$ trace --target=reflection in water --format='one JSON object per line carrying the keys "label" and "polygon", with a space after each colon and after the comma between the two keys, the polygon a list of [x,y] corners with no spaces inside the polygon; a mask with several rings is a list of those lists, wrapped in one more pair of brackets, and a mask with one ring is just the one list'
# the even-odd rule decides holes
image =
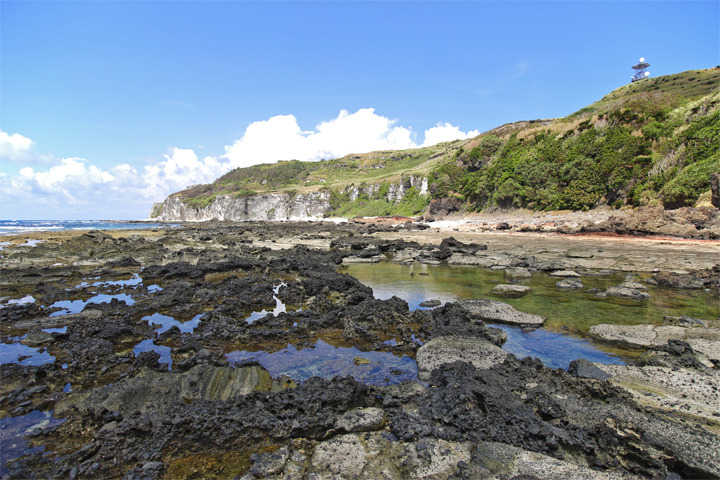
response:
{"label": "reflection in water", "polygon": [[100,286],[104,287],[115,286],[123,286],[127,287],[140,285],[143,281],[138,274],[133,274],[131,278],[127,280],[112,281],[100,282],[96,282],[91,285],[96,286]]}
{"label": "reflection in water", "polygon": [[590,344],[588,340],[569,335],[557,333],[544,329],[539,329],[524,333],[519,327],[515,326],[496,324],[488,324],[490,326],[504,330],[507,335],[507,340],[502,349],[514,354],[518,358],[531,357],[540,359],[547,367],[567,369],[571,361],[579,358],[583,358],[593,362],[608,364],[626,364],[619,358],[602,351]]}
{"label": "reflection in water", "polygon": [[[159,313],[141,318],[152,324],[161,325],[156,331],[159,335],[168,330],[174,326],[178,327],[182,333],[192,333],[200,322],[200,317],[204,314],[197,314],[194,318],[187,322],[180,322],[169,316],[163,315]],[[166,346],[160,346],[155,344],[153,339],[146,339],[134,347],[133,352],[136,357],[142,352],[149,351],[154,351],[160,355],[159,363],[167,363],[171,368],[173,363],[171,355],[171,348]]]}
{"label": "reflection in water", "polygon": [[52,313],[50,317],[72,314],[81,312],[88,303],[110,303],[112,299],[116,299],[120,301],[125,301],[127,305],[133,305],[136,301],[126,294],[115,294],[113,295],[99,294],[85,301],[81,300],[76,300],[72,301],[66,300],[56,302],[49,306],[49,308],[63,308],[64,310]]}
{"label": "reflection in water", "polygon": [[[11,363],[22,365],[28,365],[37,366],[55,362],[55,357],[48,354],[47,351],[39,353],[37,349],[26,346],[19,343],[5,344],[0,342],[0,364]],[[19,361],[17,359],[23,357],[30,357]]]}
{"label": "reflection in water", "polygon": [[65,327],[55,328],[51,328],[43,329],[42,331],[49,333],[62,333],[62,334],[66,333],[67,329],[67,326],[63,326]]}
{"label": "reflection in water", "polygon": [[140,353],[148,351],[154,351],[160,355],[159,363],[167,363],[170,368],[172,365],[171,348],[166,346],[161,346],[155,345],[154,340],[148,339],[140,342],[133,350],[134,355],[137,357]]}
{"label": "reflection in water", "polygon": [[304,348],[300,350],[289,344],[285,349],[273,353],[238,351],[226,354],[229,363],[241,363],[247,360],[256,360],[268,370],[273,377],[287,375],[298,383],[317,375],[327,379],[337,376],[351,375],[356,379],[372,385],[384,385],[417,378],[417,367],[415,361],[404,355],[400,357],[384,352],[363,352],[356,348],[334,347],[319,339],[313,348]]}
{"label": "reflection in water", "polygon": [[189,321],[185,322],[180,322],[169,316],[163,315],[159,313],[156,313],[152,315],[143,317],[142,320],[148,321],[150,325],[155,324],[162,325],[155,331],[160,334],[168,330],[173,326],[177,326],[182,333],[192,333],[201,321],[200,318],[203,314],[198,314]]}
{"label": "reflection in water", "polygon": [[19,305],[31,303],[35,303],[35,298],[29,295],[19,299],[12,299],[7,302],[9,304],[17,304]]}
{"label": "reflection in water", "polygon": [[9,473],[6,467],[6,463],[10,460],[26,454],[43,451],[45,447],[30,447],[25,439],[25,435],[38,433],[40,431],[46,431],[63,423],[65,419],[53,419],[51,411],[41,411],[35,410],[28,414],[22,416],[12,417],[7,417],[0,420],[0,469],[0,473],[3,477]]}
{"label": "reflection in water", "polygon": [[523,298],[500,298],[490,294],[490,290],[499,283],[510,283],[504,276],[504,271],[481,268],[443,265],[430,267],[422,264],[400,265],[388,261],[375,264],[352,264],[342,270],[359,279],[362,283],[371,287],[376,298],[385,299],[397,296],[408,302],[411,310],[417,309],[422,301],[436,299],[442,302],[453,302],[466,299],[489,299],[503,301],[523,311],[548,317],[544,327],[533,332],[524,333],[518,327],[498,326],[507,332],[509,339],[504,348],[521,358],[528,355],[541,358],[547,366],[567,368],[570,361],[581,358],[603,363],[616,363],[634,358],[638,352],[628,349],[610,346],[583,336],[591,326],[603,323],[631,325],[644,323],[659,324],[666,315],[689,315],[696,318],[716,318],[719,306],[717,298],[700,291],[684,291],[649,287],[650,298],[642,302],[613,298],[601,299],[586,291],[593,288],[607,289],[624,281],[625,274],[581,278],[586,288],[575,291],[564,291],[554,287],[558,279],[537,271],[530,279],[523,279],[520,284],[531,287],[532,291]]}
{"label": "reflection in water", "polygon": [[277,316],[280,313],[286,312],[286,307],[284,303],[276,296],[282,286],[286,286],[285,282],[273,288],[274,293],[273,298],[276,302],[276,306],[272,312],[269,312],[263,309],[262,311],[258,312],[252,312],[250,316],[246,320],[247,324],[252,324],[257,320],[271,313],[273,316]]}

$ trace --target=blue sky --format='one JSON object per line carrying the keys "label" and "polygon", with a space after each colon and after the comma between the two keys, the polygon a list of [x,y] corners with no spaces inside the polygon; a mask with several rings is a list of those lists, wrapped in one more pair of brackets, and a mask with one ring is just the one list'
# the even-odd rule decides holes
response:
{"label": "blue sky", "polygon": [[231,167],[290,158],[307,160],[381,148],[402,148],[481,132],[517,120],[565,116],[626,83],[640,55],[648,59],[652,76],[720,65],[720,2],[703,2],[219,2],[1,2],[0,7],[0,191],[4,198],[0,218],[145,218],[152,203],[188,184],[210,181]]}

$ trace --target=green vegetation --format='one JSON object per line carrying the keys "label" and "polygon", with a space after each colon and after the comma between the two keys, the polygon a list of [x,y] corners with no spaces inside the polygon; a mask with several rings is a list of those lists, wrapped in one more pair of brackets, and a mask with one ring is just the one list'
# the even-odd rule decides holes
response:
{"label": "green vegetation", "polygon": [[[284,192],[292,195],[323,190],[330,192],[331,215],[348,216],[416,215],[424,210],[431,199],[457,198],[467,210],[480,210],[491,206],[522,207],[541,210],[588,209],[598,205],[663,205],[670,209],[693,204],[709,189],[709,175],[720,170],[720,71],[719,67],[642,80],[619,88],[587,107],[561,119],[523,121],[498,127],[473,139],[443,143],[429,147],[399,151],[379,151],[314,162],[286,161],[232,170],[209,185],[197,185],[175,194],[190,206],[201,207],[209,206],[220,195],[239,197],[269,192]],[[390,187],[408,176],[428,177],[430,195],[421,195],[413,187],[398,204],[386,201]],[[352,202],[349,189],[357,185],[361,194]]]}
{"label": "green vegetation", "polygon": [[[439,166],[430,174],[432,198],[457,197],[465,201],[467,209],[476,210],[491,206],[524,207],[543,210],[588,209],[602,203],[616,206],[662,204],[669,208],[693,205],[708,188],[711,173],[720,171],[720,96],[717,92],[720,84],[720,70],[714,69],[709,71],[687,72],[672,77],[677,79],[670,90],[655,90],[652,85],[668,85],[667,77],[642,82],[616,90],[601,101],[566,118],[542,125],[527,123],[511,129],[509,135],[497,136],[490,132],[467,154],[459,149],[455,162]],[[674,93],[681,83],[691,84],[687,91],[705,95],[692,102]]]}

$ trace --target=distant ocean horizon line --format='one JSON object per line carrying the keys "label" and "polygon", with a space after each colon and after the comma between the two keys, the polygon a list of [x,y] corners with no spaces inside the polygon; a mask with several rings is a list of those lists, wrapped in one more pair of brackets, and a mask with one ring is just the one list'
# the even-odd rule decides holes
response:
{"label": "distant ocean horizon line", "polygon": [[109,230],[132,229],[162,228],[178,226],[179,222],[160,222],[145,219],[141,220],[0,220],[0,236],[25,234],[46,231],[81,230]]}

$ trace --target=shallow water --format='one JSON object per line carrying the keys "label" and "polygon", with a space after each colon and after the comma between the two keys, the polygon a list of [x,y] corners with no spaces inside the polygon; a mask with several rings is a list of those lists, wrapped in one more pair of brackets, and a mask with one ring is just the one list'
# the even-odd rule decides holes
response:
{"label": "shallow water", "polygon": [[133,350],[134,355],[137,357],[140,353],[148,351],[154,351],[160,355],[159,363],[167,363],[171,368],[173,363],[171,355],[171,348],[166,346],[159,346],[155,344],[153,339],[148,339],[142,341],[135,346]]}
{"label": "shallow water", "polygon": [[143,317],[142,320],[146,320],[150,324],[156,324],[161,326],[155,331],[160,334],[168,330],[173,326],[177,326],[182,333],[192,333],[201,321],[200,318],[203,314],[198,314],[190,320],[186,322],[181,322],[176,320],[172,317],[158,313],[152,315]]}
{"label": "shallow water", "polygon": [[32,296],[28,295],[19,299],[12,299],[7,302],[9,304],[17,304],[19,305],[31,303],[35,303],[36,300]]}
{"label": "shallow water", "polygon": [[283,313],[287,311],[286,305],[276,296],[280,288],[287,285],[285,283],[281,283],[281,284],[273,288],[274,292],[273,299],[275,300],[276,304],[275,308],[271,311],[264,310],[257,312],[252,312],[250,316],[246,318],[246,323],[250,324],[254,323],[257,320],[264,317],[269,314],[276,316],[280,313]]}
{"label": "shallow water", "polygon": [[9,473],[6,467],[6,462],[23,455],[35,452],[42,452],[45,447],[30,447],[24,437],[36,428],[47,429],[63,423],[66,419],[53,419],[51,411],[40,411],[36,410],[23,416],[9,417],[0,420],[0,475],[6,475]]}
{"label": "shallow water", "polygon": [[547,318],[544,328],[525,334],[518,327],[498,326],[508,333],[509,338],[504,348],[520,357],[530,355],[541,359],[548,366],[567,368],[570,361],[577,358],[583,358],[602,363],[616,363],[634,358],[639,352],[629,349],[613,347],[587,338],[585,334],[591,326],[603,323],[631,325],[645,323],[660,324],[666,315],[676,316],[687,315],[697,318],[715,318],[720,307],[718,299],[702,291],[682,291],[649,286],[647,291],[652,297],[641,302],[610,297],[601,299],[586,291],[592,288],[606,289],[624,282],[626,274],[580,277],[585,288],[573,291],[559,290],[554,284],[561,279],[536,271],[531,278],[516,282],[534,289],[524,297],[515,299],[499,297],[489,293],[499,283],[509,283],[502,270],[447,265],[431,266],[423,264],[401,265],[387,261],[376,264],[352,264],[342,269],[373,289],[376,298],[385,299],[396,296],[408,302],[411,310],[417,309],[422,301],[436,299],[444,303],[468,299],[487,299],[504,301],[522,311],[541,315]]}
{"label": "shallow water", "polygon": [[51,317],[79,313],[84,309],[87,304],[92,303],[109,303],[113,299],[124,300],[128,305],[132,305],[136,302],[133,298],[126,294],[115,294],[111,295],[103,294],[98,294],[85,301],[81,300],[65,300],[56,302],[49,306],[49,308],[63,308],[64,310],[55,312],[49,315]]}
{"label": "shallow water", "polygon": [[143,279],[137,274],[133,274],[131,278],[126,280],[109,281],[101,282],[96,282],[92,284],[92,286],[99,287],[119,286],[130,287],[135,287],[143,283]]}
{"label": "shallow water", "polygon": [[[386,385],[417,378],[417,366],[414,360],[404,355],[400,357],[387,352],[364,352],[354,347],[334,347],[319,339],[314,347],[298,349],[291,345],[275,353],[261,352],[237,351],[226,354],[228,361],[235,364],[250,360],[257,360],[273,377],[287,375],[297,382],[305,381],[313,376],[317,376],[329,379],[338,376],[352,375],[356,379],[372,385]],[[371,363],[356,365],[354,362],[357,357],[367,360]]]}
{"label": "shallow water", "polygon": [[[28,365],[37,366],[55,362],[55,357],[50,355],[46,351],[42,353],[38,352],[38,349],[29,347],[18,343],[14,343],[10,344],[0,343],[0,364],[13,363],[21,365]],[[18,362],[18,357],[29,357]]]}

